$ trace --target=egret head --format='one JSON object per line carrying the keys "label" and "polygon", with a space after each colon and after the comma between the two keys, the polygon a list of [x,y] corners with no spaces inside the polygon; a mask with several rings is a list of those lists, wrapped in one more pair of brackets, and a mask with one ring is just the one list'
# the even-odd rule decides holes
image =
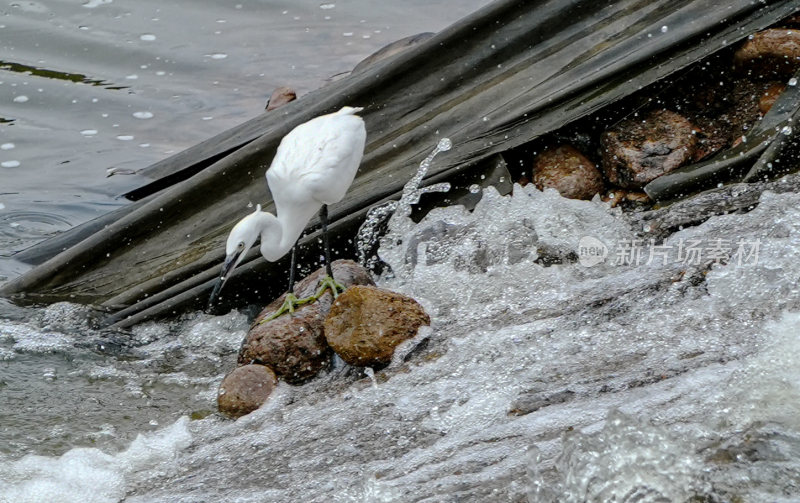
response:
{"label": "egret head", "polygon": [[260,235],[262,230],[262,225],[259,219],[261,213],[261,206],[257,205],[255,212],[248,215],[238,222],[231,231],[227,240],[226,247],[226,258],[221,273],[213,290],[209,302],[209,307],[212,305],[218,293],[222,288],[227,280],[235,269],[243,259],[247,252],[253,245]]}

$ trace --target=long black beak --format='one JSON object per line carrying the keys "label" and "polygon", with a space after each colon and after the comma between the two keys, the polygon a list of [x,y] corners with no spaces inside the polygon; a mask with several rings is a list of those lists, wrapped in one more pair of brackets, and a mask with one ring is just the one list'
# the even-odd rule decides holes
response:
{"label": "long black beak", "polygon": [[222,269],[221,273],[212,291],[208,304],[207,310],[211,310],[219,293],[237,264],[238,259],[242,252],[236,252],[227,257]]}

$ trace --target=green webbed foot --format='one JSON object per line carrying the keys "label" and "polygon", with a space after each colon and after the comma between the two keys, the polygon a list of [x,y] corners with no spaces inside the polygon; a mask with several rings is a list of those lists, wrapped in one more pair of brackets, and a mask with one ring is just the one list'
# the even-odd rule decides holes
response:
{"label": "green webbed foot", "polygon": [[316,300],[315,296],[299,299],[292,293],[286,294],[284,302],[278,310],[269,316],[261,320],[259,323],[260,324],[270,321],[280,316],[287,311],[292,314],[297,307]]}
{"label": "green webbed foot", "polygon": [[345,290],[345,287],[330,276],[326,274],[320,281],[318,289],[313,296],[313,300],[318,300],[325,292],[329,288],[332,292],[335,300],[339,294]]}

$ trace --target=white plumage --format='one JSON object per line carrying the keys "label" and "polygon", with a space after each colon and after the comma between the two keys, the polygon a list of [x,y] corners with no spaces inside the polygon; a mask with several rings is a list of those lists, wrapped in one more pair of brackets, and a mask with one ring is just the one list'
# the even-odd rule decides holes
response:
{"label": "white plumage", "polygon": [[259,205],[254,213],[249,214],[233,227],[226,244],[226,260],[219,280],[212,293],[210,304],[233,270],[242,260],[246,252],[260,236],[261,241],[260,250],[265,259],[272,261],[278,260],[291,250],[310,219],[325,205],[336,203],[343,199],[355,176],[362,158],[366,139],[366,131],[363,120],[356,115],[363,108],[345,107],[336,112],[317,117],[296,127],[282,139],[275,156],[266,174],[267,181],[274,201],[277,215],[262,211]]}
{"label": "white plumage", "polygon": [[354,114],[363,108],[344,107],[336,113],[320,116],[298,126],[282,139],[266,177],[275,205],[278,219],[285,223],[283,244],[290,246],[294,244],[307,223],[319,210],[323,204],[333,204],[343,199],[354,178],[362,158],[366,139],[366,130],[362,119]]}

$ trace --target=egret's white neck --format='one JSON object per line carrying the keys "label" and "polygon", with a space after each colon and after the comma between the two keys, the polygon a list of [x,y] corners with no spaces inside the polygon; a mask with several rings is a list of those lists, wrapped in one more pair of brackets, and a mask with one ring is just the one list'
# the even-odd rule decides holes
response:
{"label": "egret's white neck", "polygon": [[265,259],[272,261],[277,261],[292,249],[304,229],[307,222],[319,208],[310,208],[306,207],[293,212],[288,210],[284,215],[275,216],[268,212],[260,212],[258,217],[261,230],[261,239],[260,250]]}
{"label": "egret's white neck", "polygon": [[277,261],[291,249],[291,245],[287,247],[282,247],[282,237],[283,231],[281,223],[272,213],[260,211],[256,213],[257,227],[260,231],[260,250],[265,259],[272,261]]}

